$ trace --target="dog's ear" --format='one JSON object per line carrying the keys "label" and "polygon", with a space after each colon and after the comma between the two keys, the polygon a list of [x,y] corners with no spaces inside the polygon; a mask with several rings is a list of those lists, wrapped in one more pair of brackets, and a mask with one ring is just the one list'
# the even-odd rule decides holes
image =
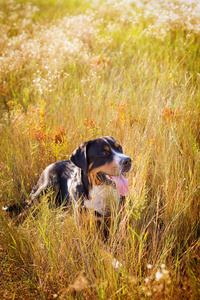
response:
{"label": "dog's ear", "polygon": [[116,140],[111,136],[107,136],[103,137],[114,142],[116,142]]}
{"label": "dog's ear", "polygon": [[91,142],[92,141],[90,141],[82,143],[77,149],[76,147],[75,151],[70,155],[70,159],[76,166],[80,168],[87,174],[88,167],[87,154],[87,150]]}

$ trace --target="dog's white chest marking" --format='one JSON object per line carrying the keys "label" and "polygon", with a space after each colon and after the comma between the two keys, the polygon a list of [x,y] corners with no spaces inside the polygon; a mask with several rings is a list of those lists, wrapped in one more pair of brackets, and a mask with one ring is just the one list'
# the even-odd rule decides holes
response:
{"label": "dog's white chest marking", "polygon": [[90,209],[96,210],[99,214],[103,215],[104,212],[106,215],[106,204],[107,204],[109,200],[119,201],[120,197],[116,189],[115,189],[111,186],[99,185],[101,186],[93,186],[89,193],[89,199],[84,201],[85,206]]}

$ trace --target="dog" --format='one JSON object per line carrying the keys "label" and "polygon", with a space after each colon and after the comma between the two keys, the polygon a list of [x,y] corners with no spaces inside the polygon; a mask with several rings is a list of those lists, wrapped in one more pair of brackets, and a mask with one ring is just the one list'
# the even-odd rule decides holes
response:
{"label": "dog", "polygon": [[[122,146],[111,136],[105,136],[82,143],[71,155],[69,160],[64,160],[53,163],[46,168],[42,173],[38,181],[30,193],[30,201],[23,207],[24,211],[19,215],[18,219],[26,214],[34,203],[43,193],[47,193],[51,187],[55,194],[56,203],[60,205],[71,205],[73,202],[75,206],[81,205],[88,209],[92,209],[99,214],[103,215],[105,211],[104,204],[106,200],[108,188],[113,191],[114,197],[117,201],[121,198],[124,199],[129,193],[128,180],[122,175],[126,172],[130,171],[132,166],[131,158],[123,154]],[[8,207],[3,210],[11,211],[12,207]]]}

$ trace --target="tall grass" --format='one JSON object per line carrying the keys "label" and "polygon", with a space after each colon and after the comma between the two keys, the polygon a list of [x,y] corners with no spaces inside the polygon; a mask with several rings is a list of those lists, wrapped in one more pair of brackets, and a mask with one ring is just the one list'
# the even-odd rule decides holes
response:
{"label": "tall grass", "polygon": [[[130,194],[122,211],[110,198],[110,220],[97,220],[92,212],[64,211],[60,208],[50,208],[45,195],[39,206],[35,207],[25,221],[17,226],[2,212],[0,216],[0,299],[183,299],[198,299],[199,294],[200,206],[199,180],[200,176],[200,126],[199,77],[200,73],[199,10],[199,4],[168,1],[148,2],[128,1],[116,2],[68,1],[15,1],[1,1],[0,21],[1,25],[0,54],[0,192],[0,199],[2,206],[28,199],[30,191],[44,168],[55,160],[68,159],[70,154],[81,142],[104,135],[113,135],[123,146],[124,152],[133,159],[133,169],[128,175]],[[105,242],[103,231],[109,221],[109,237]]]}

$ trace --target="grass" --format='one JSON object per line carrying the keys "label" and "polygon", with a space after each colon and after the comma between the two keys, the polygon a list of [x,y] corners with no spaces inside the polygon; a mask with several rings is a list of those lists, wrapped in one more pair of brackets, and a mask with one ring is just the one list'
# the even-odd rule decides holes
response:
{"label": "grass", "polygon": [[[46,197],[30,214],[24,222],[17,227],[2,211],[0,215],[0,299],[198,299],[200,292],[200,262],[199,258],[200,238],[200,190],[200,125],[199,78],[200,74],[199,9],[197,5],[170,1],[146,2],[131,1],[113,2],[100,1],[97,6],[95,1],[15,1],[1,1],[0,78],[0,201],[2,206],[28,199],[30,191],[44,168],[54,161],[66,159],[81,142],[104,135],[113,135],[123,146],[124,152],[133,159],[133,169],[128,175],[130,194],[124,208],[121,212],[111,200],[110,233],[107,241],[103,241],[103,224],[99,227],[92,212],[80,213],[73,209],[66,213],[59,208],[50,209]],[[121,263],[115,268],[116,260]]]}

